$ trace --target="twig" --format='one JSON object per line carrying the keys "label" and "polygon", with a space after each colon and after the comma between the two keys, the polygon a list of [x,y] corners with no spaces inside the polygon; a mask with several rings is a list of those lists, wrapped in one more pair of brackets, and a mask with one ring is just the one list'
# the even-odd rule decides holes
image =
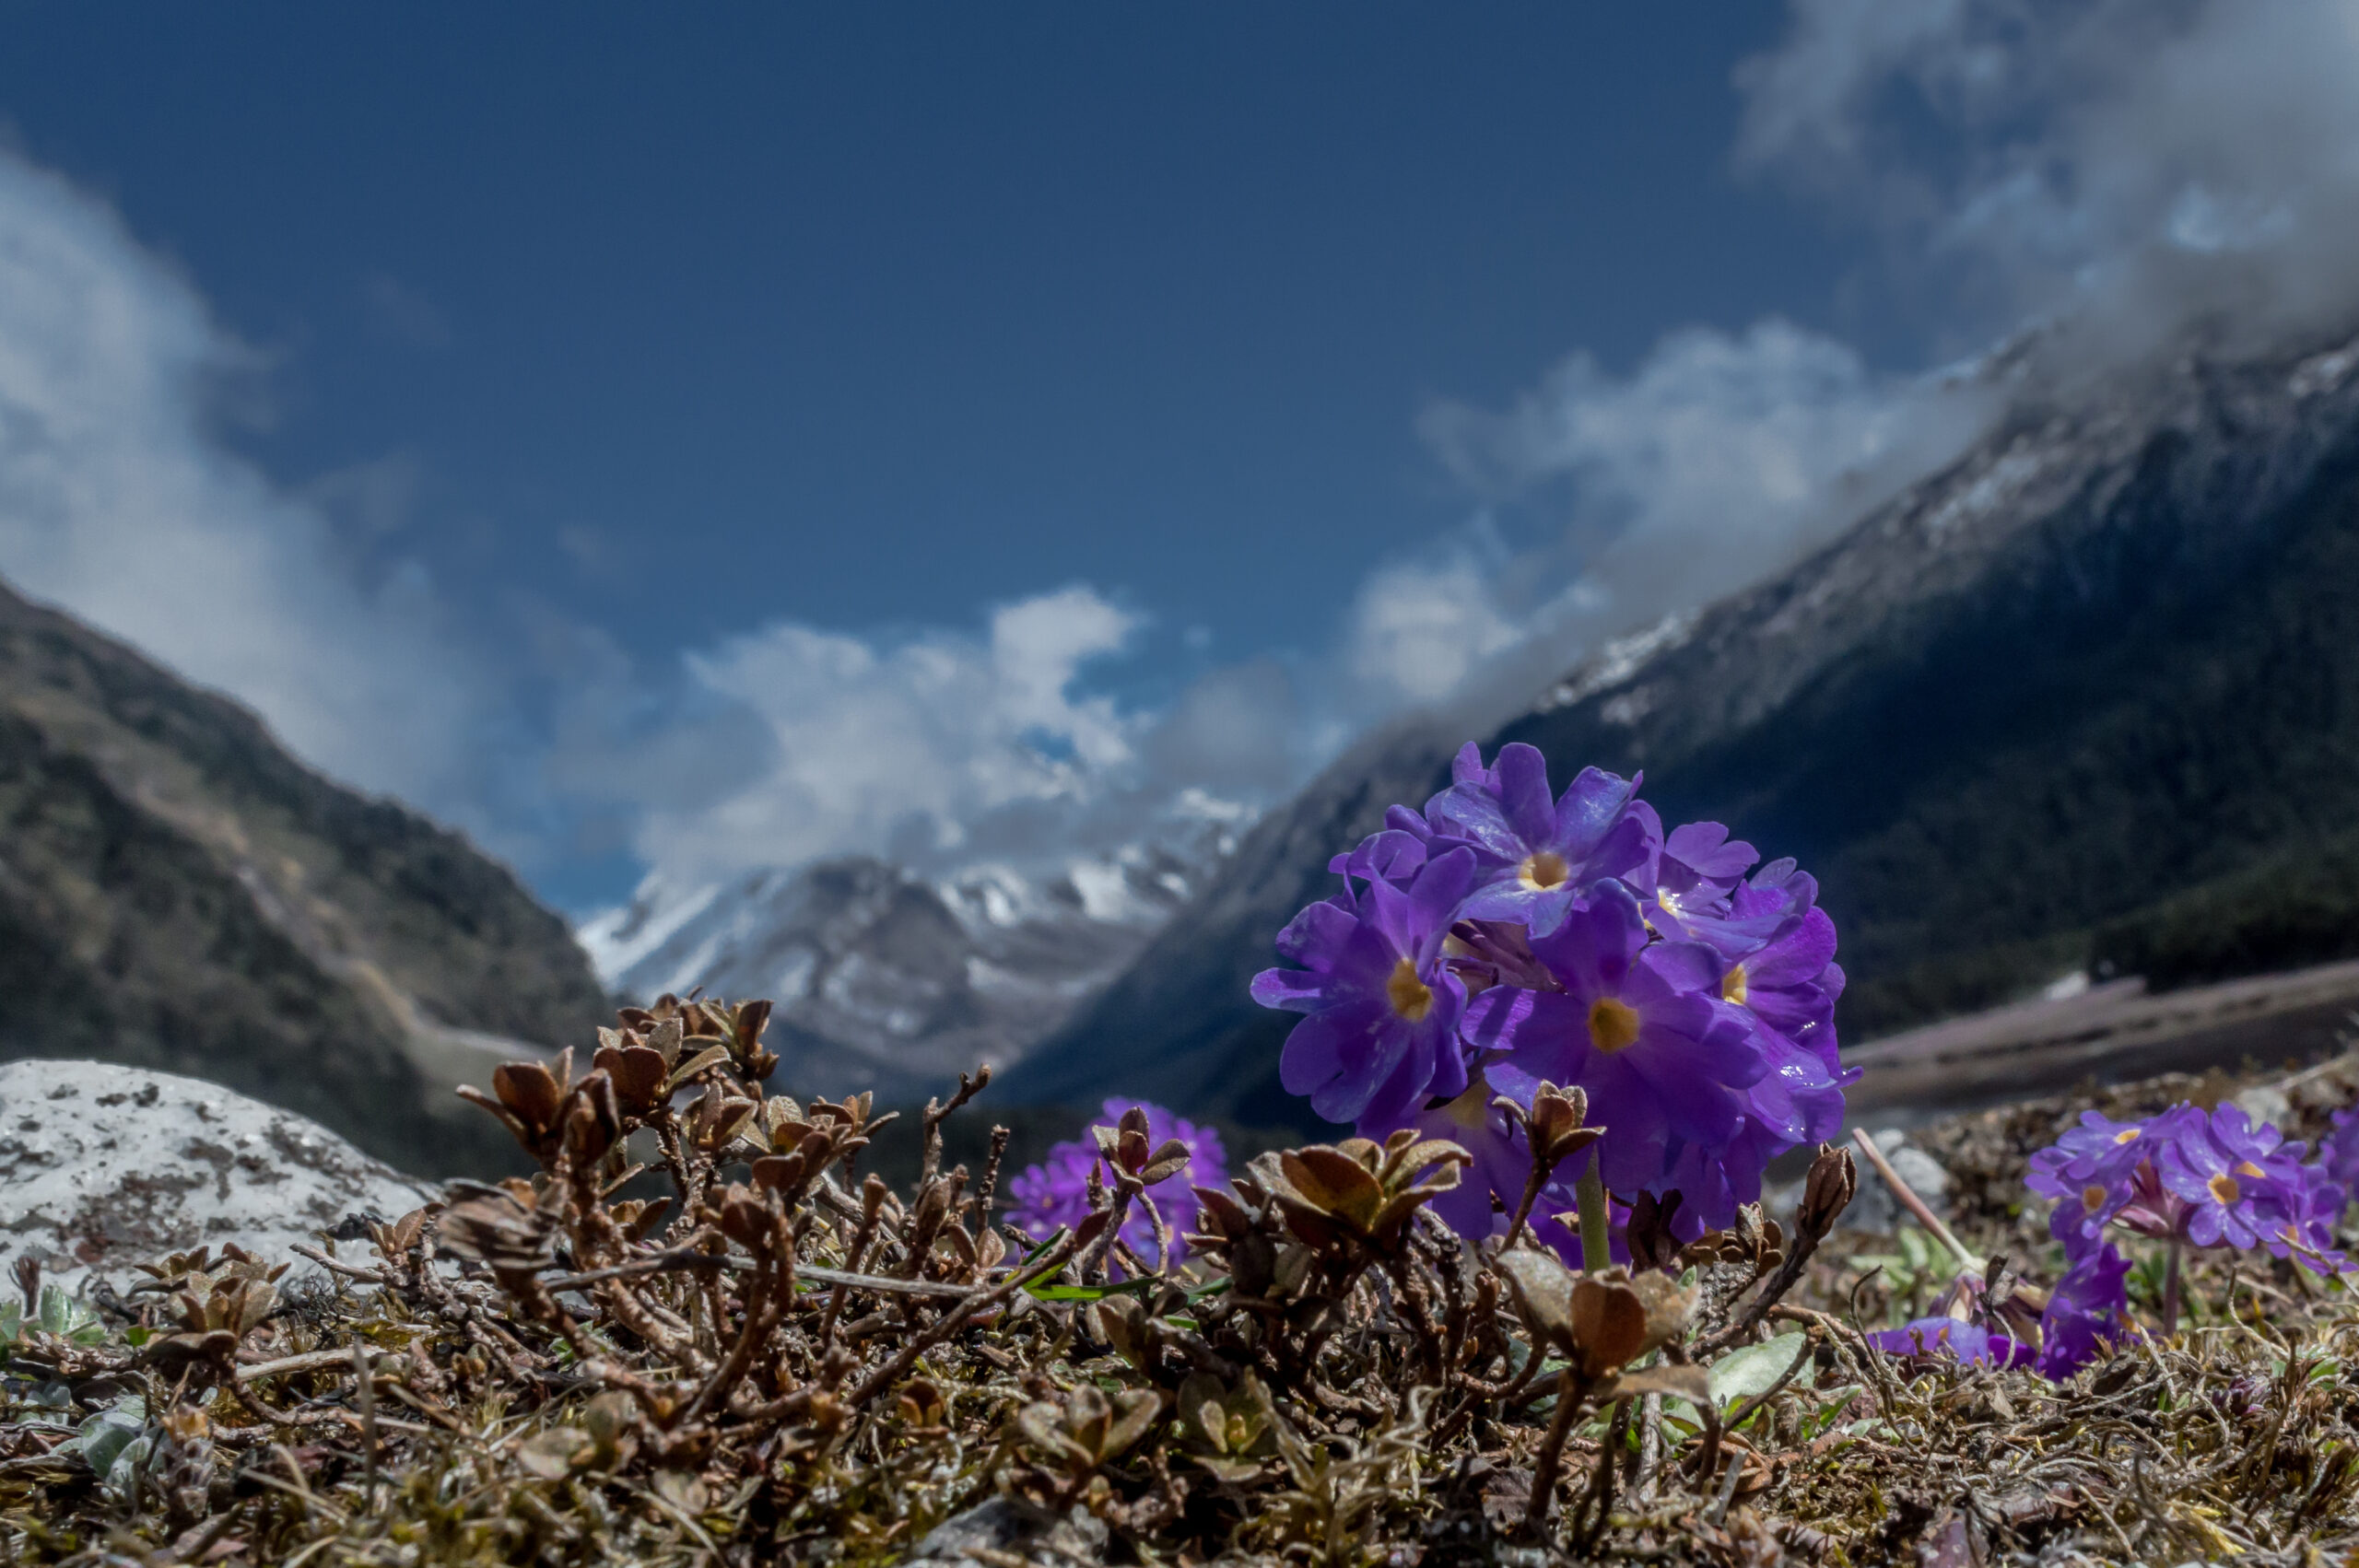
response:
{"label": "twig", "polygon": [[990,1228],[1000,1169],[1011,1135],[1009,1128],[995,1125],[992,1131],[991,1143],[978,1198],[979,1230],[986,1231]]}
{"label": "twig", "polygon": [[236,1379],[242,1384],[271,1376],[342,1366],[350,1369],[355,1363],[354,1352],[361,1348],[357,1341],[350,1348],[308,1352],[237,1368]]}
{"label": "twig", "polygon": [[[1708,1516],[1708,1522],[1717,1530],[1722,1524],[1743,1470],[1743,1455],[1740,1453],[1731,1456],[1727,1476],[1719,1490],[1714,1504]],[[1705,1479],[1709,1480],[1708,1471]]]}
{"label": "twig", "polygon": [[363,1445],[364,1484],[363,1495],[371,1508],[375,1506],[378,1475],[379,1433],[372,1377],[364,1346],[357,1339],[349,1347]]}
{"label": "twig", "polygon": [[1054,1274],[1073,1257],[1080,1233],[1071,1233],[1030,1270],[1018,1270],[996,1285],[968,1293],[965,1306],[948,1313],[909,1340],[896,1355],[862,1381],[847,1397],[847,1403],[859,1410],[914,1363],[920,1354],[963,1328],[973,1316],[999,1306],[1024,1286]]}
{"label": "twig", "polygon": [[1982,1275],[1987,1266],[1984,1260],[1964,1246],[1949,1228],[1895,1171],[1863,1127],[1853,1130],[1853,1140],[1894,1192],[1898,1200],[1972,1272]]}
{"label": "twig", "polygon": [[[864,1184],[861,1217],[845,1260],[853,1271],[858,1271],[875,1232],[886,1190],[884,1180],[872,1173]],[[823,1359],[834,1343],[838,1322],[849,1293],[849,1283],[837,1280],[825,1308],[818,1335],[820,1355]],[[807,1278],[811,1270],[803,1270]]]}
{"label": "twig", "polygon": [[[545,1279],[542,1283],[549,1292],[571,1291],[604,1281],[652,1272],[694,1270],[717,1270],[749,1273],[757,1267],[748,1259],[690,1249],[678,1249],[594,1270]],[[895,1279],[803,1264],[794,1270],[799,1280],[884,1293],[955,1299],[967,1295],[968,1288],[944,1282]]]}
{"label": "twig", "polygon": [[316,1247],[301,1243],[293,1243],[288,1249],[317,1263],[335,1273],[357,1280],[383,1286],[394,1282],[379,1270],[351,1266]]}
{"label": "twig", "polygon": [[940,1132],[941,1124],[952,1114],[970,1101],[989,1084],[992,1070],[986,1064],[979,1067],[971,1078],[962,1071],[958,1088],[946,1106],[930,1096],[921,1113],[923,1129],[921,1165],[919,1190],[922,1190],[937,1175],[943,1147]]}
{"label": "twig", "polygon": [[1580,1408],[1587,1402],[1588,1386],[1570,1366],[1558,1375],[1555,1410],[1533,1462],[1532,1485],[1523,1523],[1525,1535],[1537,1538],[1543,1530],[1551,1503],[1565,1445]]}

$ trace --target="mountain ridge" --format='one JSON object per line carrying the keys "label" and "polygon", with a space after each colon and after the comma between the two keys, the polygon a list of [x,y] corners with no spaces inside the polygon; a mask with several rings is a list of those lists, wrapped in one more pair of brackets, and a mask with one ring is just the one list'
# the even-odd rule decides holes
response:
{"label": "mountain ridge", "polygon": [[[2283,847],[2359,824],[2359,614],[2334,590],[2359,576],[2359,339],[2223,359],[2189,352],[2060,399],[2024,396],[1979,443],[1785,572],[1602,647],[1482,744],[1538,744],[1560,783],[1586,763],[1647,774],[1647,793],[1671,822],[1708,817],[1814,872],[1844,936],[1844,1029],[1858,1037],[1998,1001],[2088,960],[2094,929]],[[1118,1086],[1100,1064],[1116,1048],[1136,1073],[1121,1081],[1185,1109],[1304,1125],[1308,1114],[1275,1084],[1277,1051],[1293,1020],[1252,1007],[1242,980],[1273,961],[1270,940],[1297,907],[1330,891],[1325,860],[1377,825],[1389,801],[1423,802],[1457,742],[1431,720],[1367,743],[1258,827],[1226,872],[1112,986],[1011,1076],[1011,1094],[1074,1103]]]}
{"label": "mountain ridge", "polygon": [[721,996],[766,996],[776,1001],[769,1039],[798,1094],[874,1091],[889,1103],[920,1100],[980,1063],[1004,1070],[1128,963],[1234,846],[1231,817],[1170,822],[1148,840],[1035,874],[991,862],[931,878],[873,856],[839,857],[789,870],[760,870],[676,895],[657,890],[583,927],[582,939],[615,988],[641,1000],[700,987]]}

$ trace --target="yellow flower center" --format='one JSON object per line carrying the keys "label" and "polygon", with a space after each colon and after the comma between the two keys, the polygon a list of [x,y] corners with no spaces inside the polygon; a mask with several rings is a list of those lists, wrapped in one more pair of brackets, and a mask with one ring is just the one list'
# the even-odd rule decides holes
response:
{"label": "yellow flower center", "polygon": [[1741,963],[1731,967],[1724,976],[1721,984],[1721,994],[1724,1001],[1738,1005],[1745,1004],[1749,988],[1746,971]]}
{"label": "yellow flower center", "polygon": [[2133,1127],[2123,1130],[2116,1135],[2114,1141],[2118,1145],[2125,1145],[2136,1140],[2141,1134],[2141,1129]]}
{"label": "yellow flower center", "polygon": [[1640,1017],[1633,1007],[1614,998],[1600,998],[1590,1007],[1588,1022],[1591,1043],[1599,1050],[1609,1053],[1618,1052],[1633,1044],[1640,1033]]}
{"label": "yellow flower center", "polygon": [[2245,1161],[2240,1163],[2234,1168],[2236,1175],[2254,1178],[2265,1178],[2267,1173],[2252,1162]]}
{"label": "yellow flower center", "polygon": [[2082,1196],[2085,1211],[2095,1212],[2104,1206],[2107,1195],[2107,1188],[2102,1186],[2093,1184],[2085,1188]]}
{"label": "yellow flower center", "polygon": [[1411,1023],[1422,1022],[1432,1009],[1433,992],[1420,978],[1412,960],[1404,956],[1399,959],[1386,987],[1388,1001],[1398,1016]]}
{"label": "yellow flower center", "polygon": [[2211,1177],[2206,1186],[2218,1201],[2224,1205],[2236,1203],[2241,1195],[2241,1187],[2233,1175],[2224,1173]]}
{"label": "yellow flower center", "polygon": [[1527,887],[1535,890],[1547,890],[1561,884],[1567,880],[1571,868],[1563,858],[1553,851],[1542,850],[1528,857],[1519,869],[1519,876]]}

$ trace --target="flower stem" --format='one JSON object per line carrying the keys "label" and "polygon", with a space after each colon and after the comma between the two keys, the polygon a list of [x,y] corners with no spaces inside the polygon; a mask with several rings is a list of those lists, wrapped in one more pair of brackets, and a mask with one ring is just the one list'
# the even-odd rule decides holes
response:
{"label": "flower stem", "polygon": [[2181,1274],[2182,1239],[2175,1233],[2169,1241],[2163,1300],[2163,1332],[2165,1339],[2175,1334],[2181,1303]]}
{"label": "flower stem", "polygon": [[1585,1272],[1600,1271],[1610,1266],[1610,1215],[1608,1199],[1600,1175],[1598,1154],[1592,1150],[1584,1172],[1576,1183],[1582,1249],[1582,1265]]}

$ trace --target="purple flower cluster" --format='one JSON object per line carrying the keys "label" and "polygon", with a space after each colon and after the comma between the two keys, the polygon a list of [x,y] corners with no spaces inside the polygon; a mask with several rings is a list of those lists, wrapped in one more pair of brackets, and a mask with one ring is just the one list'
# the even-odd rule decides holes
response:
{"label": "purple flower cluster", "polygon": [[[1281,1082],[1321,1116],[1377,1140],[1406,1125],[1460,1142],[1476,1156],[1465,1182],[1436,1209],[1464,1235],[1489,1236],[1520,1200],[1531,1164],[1520,1128],[1494,1104],[1502,1095],[1528,1109],[1543,1081],[1586,1092],[1603,1184],[1621,1199],[1678,1192],[1677,1223],[1687,1237],[1732,1222],[1737,1205],[1758,1199],[1763,1168],[1783,1151],[1834,1135],[1844,1111],[1833,1011],[1843,984],[1833,923],[1815,905],[1816,883],[1786,860],[1752,871],[1758,854],[1718,824],[1690,824],[1668,834],[1629,780],[1590,767],[1555,796],[1540,752],[1516,743],[1487,766],[1471,743],[1457,757],[1451,784],[1419,811],[1393,806],[1382,829],[1332,862],[1344,890],[1302,910],[1277,938],[1278,954],[1295,965],[1257,975],[1251,992],[1262,1004],[1303,1013],[1281,1056]],[[1574,1207],[1575,1171],[1561,1171],[1535,1210],[1534,1232],[1567,1248],[1573,1237],[1552,1215]]]}
{"label": "purple flower cluster", "polygon": [[2344,1195],[2332,1163],[2303,1164],[2304,1144],[2287,1141],[2274,1126],[2252,1123],[2240,1107],[2226,1103],[2209,1113],[2184,1103],[2142,1121],[2117,1122],[2091,1110],[2054,1145],[2033,1155],[2026,1185],[2055,1200],[2049,1229],[2066,1248],[2067,1274],[2048,1294],[2033,1339],[2013,1338],[1971,1320],[2007,1311],[1960,1291],[1951,1317],[1926,1319],[1872,1337],[1893,1354],[1932,1354],[1937,1344],[1964,1362],[2000,1364],[2031,1363],[2042,1375],[2061,1382],[2112,1345],[2141,1331],[2130,1316],[2125,1281],[2131,1266],[2108,1238],[2107,1227],[2196,1248],[2262,1246],[2324,1272],[2345,1267],[2330,1242]]}
{"label": "purple flower cluster", "polygon": [[2291,1257],[2322,1272],[2340,1270],[2343,1261],[2332,1248],[2332,1223],[2342,1206],[2343,1189],[2322,1165],[2304,1164],[2305,1144],[2287,1141],[2273,1125],[2252,1123],[2240,1107],[2225,1102],[2210,1113],[2184,1103],[2142,1121],[2117,1123],[2092,1110],[2053,1146],[2034,1155],[2026,1185],[2057,1201],[2049,1227],[2072,1258],[2099,1245],[2107,1225],[2200,1248],[2263,1246],[2280,1258]]}
{"label": "purple flower cluster", "polygon": [[[1104,1102],[1102,1121],[1092,1125],[1112,1127],[1134,1106],[1146,1114],[1150,1149],[1175,1139],[1189,1148],[1191,1156],[1184,1169],[1144,1189],[1164,1220],[1173,1263],[1185,1256],[1183,1234],[1194,1225],[1199,1206],[1192,1187],[1223,1188],[1226,1181],[1225,1147],[1216,1129],[1200,1127],[1152,1103],[1112,1097]],[[1009,1222],[1035,1239],[1044,1241],[1062,1226],[1076,1226],[1089,1211],[1087,1189],[1090,1173],[1102,1156],[1093,1136],[1086,1132],[1081,1140],[1054,1143],[1043,1163],[1030,1166],[1011,1180]],[[1144,1207],[1134,1203],[1120,1232],[1121,1241],[1144,1262],[1159,1268],[1153,1222]],[[1100,1170],[1099,1180],[1110,1188],[1111,1178]]]}

